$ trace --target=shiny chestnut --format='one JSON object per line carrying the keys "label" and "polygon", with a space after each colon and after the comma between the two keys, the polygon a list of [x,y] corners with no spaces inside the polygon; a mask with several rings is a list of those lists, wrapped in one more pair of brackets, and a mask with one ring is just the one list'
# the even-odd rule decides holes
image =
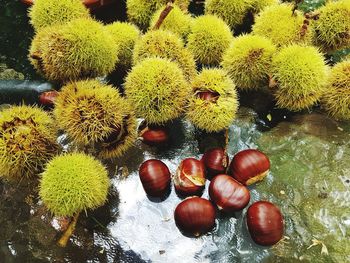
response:
{"label": "shiny chestnut", "polygon": [[267,175],[270,168],[270,162],[268,157],[263,153],[257,150],[253,149],[248,149],[239,152],[235,155],[231,163],[229,168],[229,172],[236,180],[245,185],[250,185],[256,182],[263,180]]}
{"label": "shiny chestnut", "polygon": [[258,201],[250,206],[248,209],[246,218],[248,229],[253,240],[259,245],[268,246],[276,244],[283,236],[284,228],[283,217],[278,207],[271,203],[266,201]]}
{"label": "shiny chestnut", "polygon": [[201,195],[204,188],[206,179],[205,174],[205,169],[204,164],[200,161],[196,159],[192,158],[185,158],[180,164],[175,174],[174,179],[174,183],[176,191],[181,195],[186,196],[197,195]]}
{"label": "shiny chestnut", "polygon": [[143,142],[149,145],[158,145],[167,143],[169,139],[168,131],[165,128],[161,127],[152,127],[154,128],[149,127],[142,133],[141,137]]}
{"label": "shiny chestnut", "polygon": [[141,182],[145,191],[149,196],[154,197],[163,197],[168,191],[170,187],[171,179],[171,175],[169,170],[167,166],[163,162],[159,160],[153,159],[146,161],[140,166],[139,170],[139,174]]}
{"label": "shiny chestnut", "polygon": [[227,154],[225,154],[224,149],[220,148],[214,148],[205,152],[201,160],[203,163],[206,169],[207,174],[207,178],[210,179],[219,174],[225,174],[226,172],[227,167],[229,163],[229,158]]}
{"label": "shiny chestnut", "polygon": [[246,187],[234,179],[230,176],[226,175],[218,175],[214,177],[209,186],[209,194],[210,198],[216,205],[219,209],[227,213],[239,211],[245,208],[248,204],[250,200],[250,193],[247,187]]}
{"label": "shiny chestnut", "polygon": [[186,234],[197,237],[209,231],[214,227],[215,223],[215,218],[216,214],[215,209],[211,202],[205,199],[198,197],[190,197],[181,202],[176,208],[174,214],[175,222],[180,231]]}

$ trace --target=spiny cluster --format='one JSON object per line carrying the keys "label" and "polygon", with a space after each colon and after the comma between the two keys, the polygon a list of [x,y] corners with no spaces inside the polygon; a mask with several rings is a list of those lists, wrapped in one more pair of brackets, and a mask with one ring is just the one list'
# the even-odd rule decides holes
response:
{"label": "spiny cluster", "polygon": [[300,44],[311,44],[312,42],[313,33],[310,29],[305,32],[302,29],[303,24],[305,19],[303,14],[297,10],[292,14],[293,5],[284,3],[286,4],[273,5],[269,6],[259,13],[255,20],[255,24],[253,26],[253,34],[263,36],[270,39],[277,47],[286,46],[286,45],[299,43]]}
{"label": "spiny cluster", "polygon": [[54,114],[58,124],[61,129],[67,132],[74,142],[83,146],[94,146],[99,148],[99,156],[103,158],[119,157],[131,146],[135,139],[136,122],[130,106],[125,99],[120,96],[117,90],[110,86],[100,84],[98,81],[92,80],[83,81],[70,83],[63,87],[55,102]]}
{"label": "spiny cluster", "polygon": [[226,72],[220,69],[204,69],[191,83],[192,94],[190,98],[187,114],[187,118],[197,127],[208,132],[217,132],[229,127],[233,121],[239,105],[235,88],[233,81],[227,76]]}
{"label": "spiny cluster", "polygon": [[72,216],[76,213],[89,209],[94,209],[104,204],[107,198],[108,190],[110,184],[106,168],[97,160],[90,156],[79,153],[72,153],[56,157],[48,163],[45,170],[42,174],[39,193],[41,198],[48,209],[54,214],[58,216]]}
{"label": "spiny cluster", "polygon": [[322,105],[327,112],[332,116],[338,119],[350,120],[350,60],[346,60],[337,64],[331,69],[329,81],[326,90],[322,99]]}
{"label": "spiny cluster", "polygon": [[14,106],[4,110],[0,114],[0,176],[3,176],[7,179],[17,181],[23,179],[28,179],[35,176],[40,172],[43,165],[59,152],[60,148],[56,141],[56,130],[53,119],[45,112],[39,108],[27,106]]}
{"label": "spiny cluster", "polygon": [[30,49],[29,57],[34,67],[45,76],[48,80],[60,81],[64,82],[77,79],[101,76],[111,72],[114,68],[117,61],[118,49],[112,38],[104,29],[102,24],[91,19],[76,19],[64,25],[60,26],[47,27],[37,33],[34,39]]}
{"label": "spiny cluster", "polygon": [[[127,13],[129,21],[135,24],[142,29],[147,29],[148,27],[153,13],[160,8],[166,4],[167,4],[167,0],[127,0],[126,5],[127,3]],[[178,6],[183,10],[187,10],[188,6],[189,6],[190,0],[176,0],[175,3]]]}
{"label": "spiny cluster", "polygon": [[233,37],[229,27],[227,25],[223,20],[213,15],[205,15],[195,18],[192,24],[191,32],[188,37],[188,42],[187,46],[189,50],[193,53],[196,60],[200,63],[206,65],[219,65],[222,59],[223,54],[230,45],[233,39]]}
{"label": "spiny cluster", "polygon": [[205,14],[211,14],[216,15],[221,18],[230,26],[232,30],[243,24],[244,20],[250,13],[254,14],[259,12],[267,6],[278,3],[278,1],[274,0],[227,0],[223,1],[219,0],[205,0]]}
{"label": "spiny cluster", "polygon": [[330,2],[318,10],[319,14],[314,26],[316,34],[315,42],[325,50],[330,51],[338,50],[344,48],[350,48],[350,1],[346,0],[342,0],[344,1]]}
{"label": "spiny cluster", "polygon": [[145,119],[150,124],[161,124],[171,120],[180,116],[184,109],[186,98],[189,93],[189,88],[182,71],[177,64],[168,60],[160,58],[147,58],[136,65],[127,76],[125,84],[125,92],[129,101],[135,108],[137,115]]}
{"label": "spiny cluster", "polygon": [[225,53],[223,59],[222,66],[229,74],[239,89],[256,89],[267,85],[268,81],[268,74],[271,70],[270,69],[273,55],[276,51],[276,48],[269,39],[260,36],[252,35],[243,35],[235,39],[229,49]]}
{"label": "spiny cluster", "polygon": [[[191,24],[193,19],[190,14],[189,14],[185,12],[180,8],[178,6],[174,5],[173,9],[171,11],[161,24],[160,29],[167,30],[177,34],[185,40],[186,40],[188,35],[191,31]],[[149,30],[150,29],[154,27],[158,20],[162,11],[163,11],[165,7],[163,6],[154,13],[151,19],[150,26]]]}
{"label": "spiny cluster", "polygon": [[196,73],[196,68],[194,59],[192,54],[185,48],[182,40],[176,35],[168,31],[158,30],[148,32],[135,44],[134,59],[134,64],[138,63],[146,58],[153,57],[158,57],[168,59],[178,64],[181,69],[182,69],[185,76],[188,80],[192,79]]}
{"label": "spiny cluster", "polygon": [[274,57],[272,61],[272,76],[277,83],[277,89],[275,93],[278,107],[286,108],[290,110],[297,111],[304,109],[309,108],[318,102],[324,91],[327,80],[327,71],[328,69],[325,63],[323,55],[315,47],[307,46],[291,45],[280,50]]}
{"label": "spiny cluster", "polygon": [[89,11],[85,7],[81,1],[73,0],[35,0],[35,4],[31,8],[29,12],[30,22],[33,26],[36,31],[48,26],[55,25],[62,25],[72,20],[79,18],[90,18]]}

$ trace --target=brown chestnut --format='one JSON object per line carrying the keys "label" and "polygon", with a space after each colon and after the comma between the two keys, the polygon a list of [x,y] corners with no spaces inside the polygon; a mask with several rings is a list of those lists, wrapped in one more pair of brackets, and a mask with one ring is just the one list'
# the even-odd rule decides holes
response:
{"label": "brown chestnut", "polygon": [[[205,152],[201,160],[203,163],[206,169],[207,174],[207,178],[210,179],[219,174],[225,174],[229,162],[229,158],[227,154],[225,154],[224,149],[220,148],[214,148]],[[223,165],[226,164],[226,166]]]}
{"label": "brown chestnut", "polygon": [[250,200],[250,193],[247,187],[241,184],[230,176],[226,175],[218,175],[214,177],[209,186],[209,194],[210,198],[217,206],[221,210],[228,213],[242,210],[247,206]]}
{"label": "brown chestnut", "polygon": [[174,183],[176,191],[181,195],[187,196],[194,195],[200,195],[204,188],[206,179],[205,174],[205,169],[204,164],[200,161],[193,158],[185,158],[180,164],[175,174],[174,179]]}
{"label": "brown chestnut", "polygon": [[167,130],[165,128],[157,127],[155,128],[149,128],[145,131],[142,133],[143,142],[150,145],[154,145],[165,144],[167,141],[168,143],[169,138]]}
{"label": "brown chestnut", "polygon": [[142,123],[140,126],[140,130],[139,134],[145,144],[152,145],[161,145],[167,143],[169,140],[169,133],[166,127],[157,125],[147,125],[146,123]]}
{"label": "brown chestnut", "polygon": [[171,178],[170,172],[167,166],[163,162],[159,160],[152,159],[147,161],[146,161],[140,166],[139,170],[139,174],[141,182],[145,191],[149,196],[154,197],[161,197],[165,195],[170,188]]}
{"label": "brown chestnut", "polygon": [[59,94],[57,91],[53,90],[54,91],[49,91],[41,93],[39,96],[39,100],[40,104],[48,106],[50,106],[54,105],[54,102],[56,98]]}
{"label": "brown chestnut", "polygon": [[268,157],[263,153],[257,150],[253,149],[248,149],[239,152],[235,155],[231,163],[229,168],[229,172],[236,180],[245,185],[250,185],[256,182],[263,180],[267,175],[270,168],[270,162]]}
{"label": "brown chestnut", "polygon": [[216,214],[215,209],[211,202],[205,199],[198,197],[190,197],[181,202],[176,208],[174,214],[176,224],[180,231],[186,234],[197,237],[209,231],[214,227],[215,223],[215,216]]}
{"label": "brown chestnut", "polygon": [[216,102],[220,95],[219,93],[210,91],[198,91],[196,94],[196,96],[202,100],[204,100],[212,102]]}
{"label": "brown chestnut", "polygon": [[252,238],[257,244],[265,246],[269,246],[275,244],[282,238],[284,230],[283,217],[278,207],[271,203],[266,201],[259,201],[249,206],[247,213],[247,217],[246,217],[248,229]]}

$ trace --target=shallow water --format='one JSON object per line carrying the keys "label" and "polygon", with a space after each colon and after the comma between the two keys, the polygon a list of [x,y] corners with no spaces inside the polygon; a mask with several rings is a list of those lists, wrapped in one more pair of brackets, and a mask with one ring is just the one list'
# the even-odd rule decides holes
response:
{"label": "shallow water", "polygon": [[[258,200],[270,200],[280,207],[285,219],[285,239],[273,247],[260,247],[251,240],[245,224],[245,211],[231,215],[219,214],[213,231],[199,238],[189,238],[182,235],[175,226],[172,212],[181,200],[172,188],[168,198],[162,202],[148,199],[138,178],[138,168],[143,161],[152,158],[162,159],[174,173],[181,160],[188,157],[200,158],[206,148],[223,145],[223,134],[208,135],[195,130],[189,123],[179,120],[171,125],[172,143],[165,150],[145,146],[139,140],[135,146],[123,159],[107,162],[112,180],[112,185],[108,202],[105,206],[80,216],[77,229],[66,249],[60,248],[55,243],[60,234],[58,221],[45,210],[36,193],[37,185],[21,182],[18,186],[0,181],[0,262],[159,262],[346,262],[350,261],[350,123],[337,122],[318,112],[294,114],[274,109],[266,94],[241,94],[242,104],[256,109],[241,108],[237,119],[229,129],[230,139],[228,150],[231,159],[236,152],[248,148],[258,148],[267,154],[271,161],[271,171],[264,181],[251,187],[251,203]],[[30,39],[33,33],[25,16],[26,8],[18,1],[2,0],[0,22],[3,47],[0,51],[1,62],[21,73],[28,79],[40,80],[26,59]],[[202,196],[208,198],[207,189]],[[312,3],[316,5],[318,1],[304,1]],[[64,135],[61,142],[65,144]]]}

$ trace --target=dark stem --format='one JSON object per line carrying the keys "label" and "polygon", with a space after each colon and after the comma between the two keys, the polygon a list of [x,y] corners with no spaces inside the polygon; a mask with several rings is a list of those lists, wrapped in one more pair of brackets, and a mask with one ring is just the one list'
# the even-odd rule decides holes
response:
{"label": "dark stem", "polygon": [[174,7],[173,8],[173,4],[174,0],[170,1],[169,1],[164,9],[161,13],[158,20],[153,28],[153,30],[155,30],[159,29],[161,25],[165,19]]}

